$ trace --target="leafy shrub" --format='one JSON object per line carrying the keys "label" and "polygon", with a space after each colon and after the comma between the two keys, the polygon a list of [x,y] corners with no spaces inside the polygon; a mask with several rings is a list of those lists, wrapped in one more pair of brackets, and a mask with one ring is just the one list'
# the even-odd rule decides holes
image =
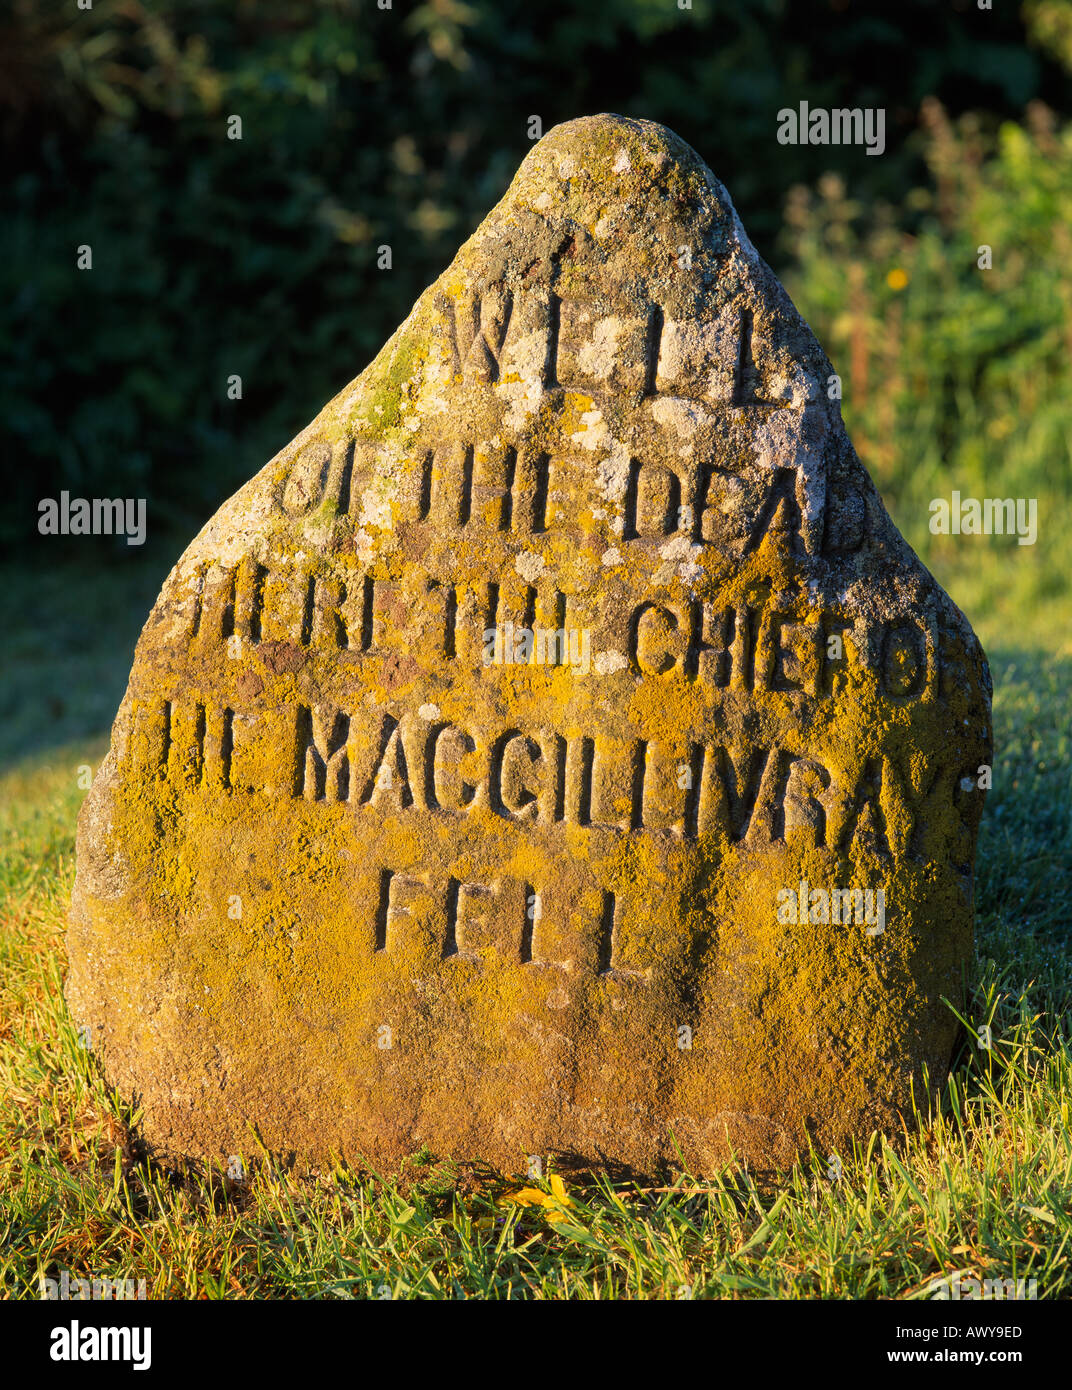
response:
{"label": "leafy shrub", "polygon": [[[844,417],[858,451],[889,500],[896,520],[927,560],[984,607],[1023,615],[1014,622],[1048,621],[1038,607],[1067,589],[1065,557],[1072,491],[1072,124],[1060,128],[1048,108],[1033,103],[1025,125],[1004,122],[992,141],[983,137],[978,120],[967,115],[954,125],[933,99],[923,107],[924,155],[930,183],[909,193],[898,207],[866,208],[848,196],[840,178],[825,176],[815,193],[797,187],[787,206],[787,248],[797,264],[788,277],[790,292],[821,338],[842,380]],[[929,502],[956,489],[965,497],[1038,498],[1038,541],[1032,547],[1007,538],[931,536]],[[1001,547],[1001,563],[979,566],[983,547]],[[992,269],[980,269],[983,246],[991,249]]]}
{"label": "leafy shrub", "polygon": [[[0,141],[8,174],[8,206],[0,223],[0,299],[8,308],[0,345],[0,408],[10,441],[9,505],[0,511],[0,544],[35,538],[38,500],[65,487],[80,495],[147,496],[154,531],[183,509],[187,531],[305,424],[326,399],[362,368],[502,191],[528,147],[528,116],[537,113],[545,126],[584,112],[612,110],[664,120],[700,149],[728,185],[759,247],[772,259],[787,188],[829,170],[851,179],[854,199],[896,198],[920,166],[909,136],[922,95],[937,91],[954,111],[977,105],[1009,116],[1054,86],[1057,64],[1025,46],[1021,19],[1007,6],[978,18],[922,0],[903,0],[893,25],[884,0],[831,0],[825,23],[788,0],[696,0],[684,11],[671,0],[609,0],[597,6],[505,0],[398,0],[387,11],[371,0],[99,0],[83,11],[70,0],[10,0],[0,23]],[[776,111],[805,97],[814,104],[888,106],[887,154],[875,160],[851,148],[780,147],[775,141]],[[1063,33],[1051,0],[1039,0],[1046,32]],[[75,268],[79,245],[93,248],[92,273]],[[377,246],[392,245],[393,270],[377,270]],[[242,376],[242,401],[227,400],[228,377]],[[226,138],[230,115],[242,116],[242,141]]]}

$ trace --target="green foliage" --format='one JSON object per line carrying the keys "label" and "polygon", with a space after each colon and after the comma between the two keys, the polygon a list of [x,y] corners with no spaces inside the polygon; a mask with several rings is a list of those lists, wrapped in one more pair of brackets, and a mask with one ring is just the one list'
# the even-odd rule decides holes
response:
{"label": "green foliage", "polygon": [[1028,0],[1023,9],[1033,43],[1056,56],[1065,69],[1072,70],[1072,7],[1067,0]]}
{"label": "green foliage", "polygon": [[[796,264],[787,279],[791,294],[821,339],[842,380],[844,417],[857,450],[877,481],[901,529],[973,618],[982,612],[1003,620],[1005,641],[1031,627],[1045,645],[1060,644],[1065,625],[1056,601],[1067,592],[1065,556],[1072,506],[1072,126],[1058,127],[1047,107],[1031,107],[1026,126],[1006,121],[990,140],[972,116],[952,124],[936,101],[925,102],[923,151],[930,180],[893,207],[865,208],[835,175],[822,179],[816,196],[800,187],[789,197],[787,242]],[[931,536],[929,502],[955,490],[965,497],[1038,498],[1038,543],[1021,546],[1014,537]],[[982,247],[991,247],[992,269],[980,269]]]}
{"label": "green foliage", "polygon": [[[182,508],[187,529],[210,512],[362,368],[502,191],[526,150],[530,114],[544,124],[604,109],[663,120],[701,150],[731,191],[758,245],[770,256],[789,184],[839,170],[857,199],[898,198],[918,165],[909,140],[920,100],[935,91],[954,112],[974,105],[1010,117],[1055,86],[1054,46],[1026,47],[1020,18],[1007,6],[978,18],[920,0],[903,0],[892,23],[885,0],[834,0],[820,15],[785,0],[696,0],[688,11],[667,0],[616,0],[593,6],[520,0],[398,0],[386,11],[369,0],[97,0],[89,11],[68,0],[11,0],[0,23],[0,141],[8,174],[8,206],[0,223],[0,300],[9,307],[0,343],[0,407],[11,441],[13,496],[0,514],[0,543],[34,537],[37,500],[66,487],[81,495],[149,497],[150,526],[158,530]],[[851,148],[783,148],[775,142],[776,111],[803,98],[825,105],[884,105],[888,111],[888,152],[877,160]],[[1046,33],[1061,23],[1055,0],[1040,0]],[[75,269],[79,245],[93,247],[93,271]],[[376,249],[391,244],[394,269],[376,270]],[[242,376],[243,400],[227,400],[227,378]],[[230,115],[242,117],[242,140],[226,138]]]}

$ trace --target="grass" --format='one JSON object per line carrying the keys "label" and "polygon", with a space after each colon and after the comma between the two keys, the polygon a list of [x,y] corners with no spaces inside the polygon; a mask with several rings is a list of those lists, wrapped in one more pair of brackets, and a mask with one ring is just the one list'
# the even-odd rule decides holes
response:
{"label": "grass", "polygon": [[[112,570],[74,586],[56,577],[0,576],[18,669],[0,703],[7,720],[0,753],[0,1287],[8,1297],[37,1297],[41,1277],[144,1279],[149,1298],[931,1298],[941,1277],[1035,1279],[1039,1299],[1072,1295],[1072,1128],[1070,1124],[1072,949],[1067,906],[1072,895],[1072,768],[1067,709],[1072,660],[1002,646],[1004,630],[979,624],[994,669],[997,760],[978,855],[978,982],[966,1014],[963,1046],[945,1088],[923,1096],[897,1145],[876,1136],[838,1160],[816,1153],[779,1179],[762,1180],[738,1165],[700,1179],[685,1172],[655,1189],[612,1183],[605,1175],[553,1192],[547,1181],[528,1181],[529,1199],[510,1200],[527,1182],[419,1152],[392,1175],[339,1167],[304,1175],[248,1160],[247,1176],[168,1172],[141,1155],[134,1116],[107,1088],[74,1034],[63,1004],[64,917],[73,875],[79,765],[95,765],[105,748],[98,712],[117,705],[136,628],[167,564],[147,556],[134,571]],[[45,726],[39,716],[56,690],[63,690],[64,711]],[[43,628],[27,623],[25,613],[52,615]],[[992,1031],[992,1048],[977,1045],[984,1024]],[[108,624],[80,618],[107,609]],[[52,586],[52,606],[41,600],[41,583]]]}

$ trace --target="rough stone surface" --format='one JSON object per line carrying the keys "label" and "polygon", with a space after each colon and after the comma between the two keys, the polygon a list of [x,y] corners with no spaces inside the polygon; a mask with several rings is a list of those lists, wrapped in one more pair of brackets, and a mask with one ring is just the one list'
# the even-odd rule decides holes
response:
{"label": "rough stone surface", "polygon": [[[268,1150],[391,1161],[419,1146],[519,1169],[526,1155],[556,1153],[650,1171],[677,1153],[702,1170],[734,1152],[759,1165],[785,1164],[809,1140],[826,1150],[896,1121],[914,1082],[946,1073],[957,1024],[942,998],[959,999],[971,954],[978,767],[989,762],[989,672],[968,623],[897,533],[828,399],[829,361],[748,239],[724,189],[685,143],[655,124],[602,116],[561,125],[533,148],[501,201],[367,369],[209,521],[170,574],[142,634],[110,749],[80,816],[67,999],[113,1083],[143,1108],[144,1136],[159,1154],[217,1157]],[[871,890],[870,922],[824,922],[823,897],[837,888]],[[808,909],[790,918],[803,879]]]}

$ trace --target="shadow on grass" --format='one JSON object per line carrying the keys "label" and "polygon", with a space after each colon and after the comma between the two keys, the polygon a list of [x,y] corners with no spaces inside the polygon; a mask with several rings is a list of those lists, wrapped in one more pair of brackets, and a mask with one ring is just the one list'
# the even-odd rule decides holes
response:
{"label": "shadow on grass", "polygon": [[1072,688],[1072,659],[1047,653],[1001,647],[988,653],[994,678],[994,719],[995,767],[980,830],[977,858],[976,905],[981,953],[994,936],[1006,932],[1046,936],[1072,947],[1072,917],[1067,906],[1072,899],[1072,738],[1069,715],[1069,692]]}
{"label": "shadow on grass", "polygon": [[106,739],[124,692],[137,638],[166,576],[193,535],[152,535],[142,547],[129,547],[122,540],[105,537],[50,537],[20,563],[0,566],[0,626],[4,643],[0,677],[0,773],[27,758],[85,740]]}

